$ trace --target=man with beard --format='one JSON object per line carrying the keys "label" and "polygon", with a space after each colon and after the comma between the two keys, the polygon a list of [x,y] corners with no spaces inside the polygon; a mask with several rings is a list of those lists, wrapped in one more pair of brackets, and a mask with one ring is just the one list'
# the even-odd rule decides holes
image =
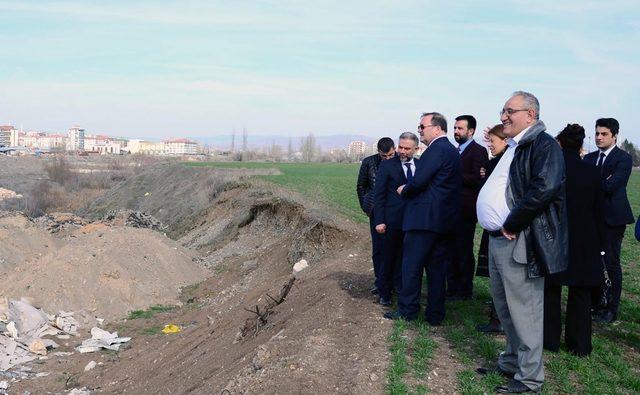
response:
{"label": "man with beard", "polygon": [[405,132],[400,135],[397,150],[398,156],[381,163],[376,178],[376,182],[374,190],[374,212],[375,228],[378,233],[385,235],[382,251],[382,263],[380,267],[378,284],[379,296],[379,304],[386,306],[391,306],[391,294],[394,287],[398,293],[401,288],[401,273],[403,233],[402,228],[402,223],[404,212],[405,200],[396,193],[398,187],[411,181],[415,175],[417,159],[413,158],[419,143],[418,137],[414,133]]}
{"label": "man with beard", "polygon": [[476,127],[476,119],[470,115],[462,115],[457,117],[454,126],[454,138],[459,145],[458,149],[460,156],[462,178],[461,203],[461,218],[456,230],[454,254],[447,272],[447,299],[452,300],[471,299],[473,292],[473,280],[475,265],[474,253],[473,249],[475,232],[477,220],[476,209],[476,200],[483,181],[480,170],[488,160],[487,150],[476,142],[473,138]]}

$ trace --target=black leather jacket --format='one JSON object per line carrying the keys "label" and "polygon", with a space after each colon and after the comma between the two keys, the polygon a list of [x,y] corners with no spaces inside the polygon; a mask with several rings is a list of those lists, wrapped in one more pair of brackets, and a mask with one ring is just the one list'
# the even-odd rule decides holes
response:
{"label": "black leather jacket", "polygon": [[530,264],[529,273],[552,274],[566,270],[568,265],[568,231],[565,186],[566,179],[564,158],[560,147],[553,137],[545,132],[546,128],[543,122],[539,121],[526,132],[516,149],[509,173],[509,180],[514,200],[514,204],[503,226],[508,231],[516,233],[525,232],[527,251],[527,259]]}
{"label": "black leather jacket", "polygon": [[370,217],[372,216],[374,204],[373,191],[375,183],[376,175],[381,159],[380,155],[376,153],[363,159],[360,168],[357,183],[357,193],[361,209]]}

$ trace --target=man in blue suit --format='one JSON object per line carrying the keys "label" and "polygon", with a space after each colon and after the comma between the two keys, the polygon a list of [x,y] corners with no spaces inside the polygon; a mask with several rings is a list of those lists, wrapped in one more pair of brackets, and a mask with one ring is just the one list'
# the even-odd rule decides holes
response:
{"label": "man in blue suit", "polygon": [[[601,176],[601,189],[604,195],[602,210],[605,224],[602,233],[605,252],[604,259],[608,276],[611,282],[611,299],[606,309],[595,312],[594,321],[604,323],[611,323],[616,321],[622,286],[622,273],[620,261],[620,254],[622,241],[625,231],[626,225],[635,222],[628,199],[626,187],[632,170],[632,159],[630,155],[616,146],[619,129],[619,122],[613,118],[601,118],[596,121],[595,142],[599,150],[585,155],[584,161],[599,168]],[[598,288],[592,295],[593,306],[598,306],[601,292]]]}
{"label": "man in blue suit", "polygon": [[426,321],[432,325],[440,325],[445,316],[445,291],[446,271],[451,258],[453,235],[459,219],[460,193],[462,182],[459,151],[447,140],[447,121],[441,113],[431,112],[422,115],[418,129],[423,143],[428,146],[418,163],[414,177],[406,185],[398,187],[398,194],[407,199],[403,221],[404,241],[403,245],[402,280],[402,288],[399,294],[398,311],[386,313],[385,317],[389,319],[403,318],[407,320],[415,320],[419,313],[423,270],[427,272],[428,295],[425,316]]}
{"label": "man in blue suit", "polygon": [[403,237],[402,225],[405,203],[405,199],[396,193],[398,187],[406,184],[412,179],[416,169],[417,159],[413,158],[419,144],[418,138],[414,133],[406,132],[400,135],[397,150],[398,156],[388,160],[381,162],[376,177],[376,183],[374,189],[374,216],[375,230],[380,234],[385,234],[382,250],[382,261],[379,278],[377,285],[379,292],[379,304],[386,306],[391,306],[391,294],[394,287],[398,293],[401,288],[401,272]]}

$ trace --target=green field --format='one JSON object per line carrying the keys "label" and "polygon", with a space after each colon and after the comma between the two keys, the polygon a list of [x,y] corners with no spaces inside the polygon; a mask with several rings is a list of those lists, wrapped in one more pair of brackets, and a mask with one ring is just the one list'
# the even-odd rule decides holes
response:
{"label": "green field", "polygon": [[[633,236],[633,227],[629,226],[623,243],[622,256],[624,278],[622,299],[618,323],[610,326],[594,325],[593,352],[589,358],[577,358],[563,351],[556,354],[546,352],[546,374],[545,393],[580,393],[601,394],[640,393],[640,266],[640,245]],[[464,369],[458,376],[457,391],[468,394],[492,393],[494,386],[502,381],[498,376],[479,377],[474,371],[477,366],[491,364],[503,346],[499,338],[480,334],[475,331],[475,324],[486,323],[485,304],[490,298],[488,281],[478,277],[475,281],[476,297],[471,301],[447,303],[447,318],[442,328],[430,328],[421,322],[415,323],[396,322],[393,331],[389,336],[390,364],[387,376],[387,391],[394,394],[415,393],[427,393],[426,378],[430,359],[437,357],[438,351],[432,337],[435,330],[450,342]],[[202,166],[260,168],[277,168],[284,174],[276,176],[261,176],[260,178],[297,191],[311,199],[331,206],[353,219],[366,223],[366,218],[360,211],[355,192],[358,165],[328,164],[214,163],[196,163],[191,166]],[[629,197],[635,214],[640,213],[640,172],[634,172],[628,185]],[[419,382],[412,388],[409,382]],[[412,336],[404,336],[410,330]]]}

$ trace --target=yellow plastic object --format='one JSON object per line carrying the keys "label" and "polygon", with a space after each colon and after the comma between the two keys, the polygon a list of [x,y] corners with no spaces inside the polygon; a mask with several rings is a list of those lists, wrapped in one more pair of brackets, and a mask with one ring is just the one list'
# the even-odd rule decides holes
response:
{"label": "yellow plastic object", "polygon": [[181,332],[181,327],[177,325],[171,324],[166,324],[162,330],[163,333],[168,334],[176,333]]}

